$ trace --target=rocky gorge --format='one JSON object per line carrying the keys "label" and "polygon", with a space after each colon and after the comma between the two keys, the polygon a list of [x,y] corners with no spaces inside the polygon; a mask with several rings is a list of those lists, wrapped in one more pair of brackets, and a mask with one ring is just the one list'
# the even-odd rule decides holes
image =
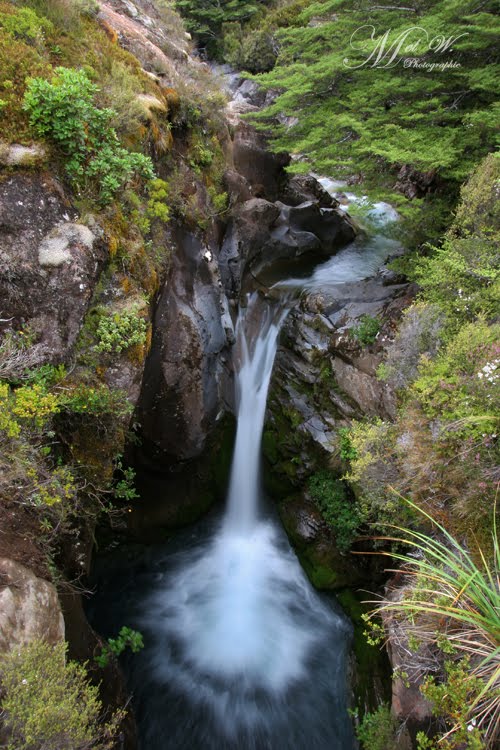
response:
{"label": "rocky gorge", "polygon": [[[265,135],[242,117],[271,99],[254,82],[231,76],[223,78],[198,58],[179,21],[151,0],[108,0],[84,17],[96,40],[91,64],[110,55],[141,81],[141,93],[133,97],[138,126],[120,137],[132,144],[141,143],[155,169],[157,185],[142,193],[136,177],[122,190],[126,198],[107,206],[67,178],[54,145],[4,133],[0,144],[0,378],[10,385],[0,393],[9,421],[0,422],[4,452],[0,489],[2,530],[0,540],[0,653],[38,638],[52,644],[68,641],[68,657],[86,663],[108,713],[128,704],[126,680],[115,656],[100,665],[96,658],[107,641],[87,621],[96,617],[89,588],[100,583],[92,574],[95,559],[133,561],[138,548],[158,544],[221,505],[227,490],[235,430],[236,320],[253,292],[268,300],[288,299],[291,309],[281,331],[267,402],[262,440],[264,485],[306,574],[317,589],[334,593],[355,628],[349,672],[351,706],[361,715],[392,699],[393,715],[405,724],[396,747],[414,748],[416,731],[430,725],[431,708],[419,690],[423,675],[396,676],[391,687],[387,657],[396,672],[404,663],[405,642],[394,620],[386,619],[387,653],[365,643],[366,591],[386,589],[394,599],[405,595],[405,578],[388,578],[364,531],[344,548],[314,495],[314,479],[327,473],[337,481],[349,508],[359,488],[348,480],[345,437],[353,421],[395,423],[398,412],[398,386],[379,369],[389,356],[397,361],[400,325],[419,287],[387,262],[405,254],[400,241],[393,239],[394,209],[382,202],[361,211],[346,188],[316,174],[289,175],[290,155],[271,151]],[[139,746],[133,710],[120,715],[118,738],[106,747],[133,750]],[[25,406],[19,399],[23,388],[31,389]],[[57,513],[68,501],[75,510]],[[396,471],[390,461],[383,471]]]}

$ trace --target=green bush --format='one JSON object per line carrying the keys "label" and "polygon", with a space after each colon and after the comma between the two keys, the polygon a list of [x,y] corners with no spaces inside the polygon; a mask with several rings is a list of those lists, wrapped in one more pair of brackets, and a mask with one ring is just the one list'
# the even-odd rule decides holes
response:
{"label": "green bush", "polygon": [[380,705],[374,712],[366,713],[356,731],[357,737],[361,744],[363,750],[396,750],[396,746],[395,732],[397,724],[387,704]]}
{"label": "green bush", "polygon": [[346,486],[342,481],[333,478],[328,471],[321,471],[309,477],[308,490],[310,495],[320,510],[322,515],[335,534],[338,549],[342,552],[346,552],[350,547],[356,535],[356,531],[360,523],[359,513],[355,505],[348,497]]}
{"label": "green bush", "polygon": [[96,347],[97,351],[112,353],[120,353],[125,350],[134,345],[142,345],[146,342],[147,332],[147,324],[145,319],[140,316],[137,308],[133,308],[119,313],[117,312],[111,315],[101,317],[97,329],[97,336],[99,341]]}
{"label": "green bush", "polygon": [[47,19],[38,16],[36,12],[29,8],[20,8],[13,14],[0,13],[0,26],[9,34],[30,44],[41,45],[43,44],[46,33],[50,33],[53,29],[51,22]]}
{"label": "green bush", "polygon": [[68,175],[77,188],[95,191],[103,204],[109,203],[120,189],[126,186],[133,178],[152,179],[154,175],[152,161],[143,154],[132,153],[121,147],[115,132],[110,123],[114,113],[109,109],[98,109],[92,101],[98,90],[84,71],[58,67],[51,81],[35,78],[29,79],[24,99],[24,107],[30,118],[30,123],[37,136],[48,138],[59,148],[66,158],[66,168]]}
{"label": "green bush", "polygon": [[351,334],[361,345],[370,345],[374,343],[380,330],[380,323],[378,319],[368,315],[361,315],[359,325],[351,329]]}
{"label": "green bush", "polygon": [[114,747],[114,740],[123,712],[116,712],[106,724],[101,724],[103,710],[98,695],[98,688],[89,683],[85,667],[74,662],[66,661],[66,643],[52,646],[42,641],[34,641],[27,645],[15,648],[9,653],[0,655],[0,671],[3,691],[2,706],[3,717],[10,736],[5,746],[7,750],[33,750],[38,747],[47,750],[109,750]]}

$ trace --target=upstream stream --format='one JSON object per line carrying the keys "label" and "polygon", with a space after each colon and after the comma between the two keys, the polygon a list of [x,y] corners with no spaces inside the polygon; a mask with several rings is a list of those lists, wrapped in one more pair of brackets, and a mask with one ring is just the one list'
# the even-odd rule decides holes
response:
{"label": "upstream stream", "polygon": [[255,293],[240,310],[235,332],[234,361],[238,423],[226,511],[204,520],[165,543],[125,554],[118,551],[96,562],[97,593],[90,614],[94,627],[105,636],[115,635],[123,624],[142,631],[146,648],[124,661],[138,724],[141,750],[351,750],[357,746],[348,712],[347,661],[352,638],[351,625],[332,597],[318,594],[309,583],[278,521],[262,495],[260,483],[260,448],[269,385],[281,327],[290,308],[286,289],[301,287],[311,291],[373,275],[397,243],[380,235],[358,240],[315,269],[308,279],[290,279],[277,285],[284,293],[272,300]]}

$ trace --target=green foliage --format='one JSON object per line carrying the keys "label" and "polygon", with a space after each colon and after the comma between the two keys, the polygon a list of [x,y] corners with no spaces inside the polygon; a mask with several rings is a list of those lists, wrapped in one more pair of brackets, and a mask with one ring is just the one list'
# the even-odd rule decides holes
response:
{"label": "green foliage", "polygon": [[[411,582],[405,596],[394,600],[385,599],[378,605],[385,617],[394,616],[403,622],[405,631],[413,635],[418,643],[442,651],[443,637],[447,642],[446,652],[455,654],[445,666],[442,684],[428,677],[423,692],[434,704],[436,713],[447,721],[452,739],[444,740],[439,747],[458,748],[466,737],[477,740],[470,748],[481,748],[481,738],[487,748],[495,746],[500,715],[500,667],[498,656],[500,645],[500,622],[498,616],[500,605],[499,575],[500,571],[500,547],[495,519],[496,507],[492,513],[493,554],[490,559],[487,551],[476,546],[475,556],[430,515],[407,501],[412,508],[434,526],[435,533],[431,534],[406,528],[396,528],[398,540],[404,539],[410,551],[391,554],[401,565]],[[425,742],[421,747],[435,747]]]}
{"label": "green foliage", "polygon": [[59,391],[58,396],[58,402],[61,409],[68,415],[82,415],[95,418],[110,417],[116,419],[122,419],[130,416],[133,410],[133,406],[127,399],[126,393],[118,389],[111,389],[105,384],[90,385],[83,383],[78,383]]}
{"label": "green foliage", "polygon": [[342,481],[333,478],[328,471],[322,471],[312,475],[308,483],[308,492],[320,510],[322,515],[334,532],[338,549],[343,553],[347,552],[356,536],[356,532],[361,520],[356,507],[348,496],[346,486]]}
{"label": "green foliage", "polygon": [[134,345],[144,345],[147,334],[147,323],[145,319],[140,316],[138,308],[135,307],[130,309],[108,315],[101,316],[97,328],[98,343],[96,347],[97,351],[118,354]]}
{"label": "green foliage", "polygon": [[[280,50],[274,70],[259,77],[259,82],[267,88],[281,91],[276,100],[255,118],[266,123],[273,122],[272,142],[277,150],[284,149],[300,157],[292,163],[294,171],[315,171],[340,177],[363,177],[367,182],[392,189],[401,165],[408,165],[419,174],[437,175],[453,183],[462,181],[494,142],[494,123],[498,78],[494,55],[495,1],[480,4],[458,0],[440,0],[434,3],[418,0],[409,6],[370,4],[356,0],[310,0],[293,8],[286,28],[276,30],[275,37]],[[459,64],[445,69],[405,67],[403,60],[410,54],[403,49],[391,64],[389,50],[408,29],[416,26],[425,29],[425,40],[441,35],[457,37],[452,49],[441,53],[429,50],[426,40],[419,43],[410,56],[423,65],[449,61]],[[376,64],[377,44],[383,59]],[[415,33],[405,44],[417,42]],[[371,26],[375,33],[370,40]]]}
{"label": "green foliage", "polygon": [[53,29],[51,22],[47,19],[39,16],[30,8],[20,8],[15,13],[9,14],[0,13],[0,25],[9,34],[28,43],[42,46],[44,42],[45,34]]}
{"label": "green foliage", "polygon": [[448,725],[452,730],[452,738],[442,737],[430,740],[421,732],[417,735],[418,750],[484,750],[485,746],[482,737],[482,733],[475,718],[470,716],[467,708],[477,697],[481,690],[481,681],[475,676],[470,674],[470,660],[468,656],[457,663],[450,661],[445,662],[445,680],[439,684],[432,675],[426,678],[421,689],[425,697],[432,705],[433,714],[439,718],[445,718]]}
{"label": "green foliage", "polygon": [[396,750],[397,746],[395,735],[395,731],[397,727],[397,723],[392,715],[388,705],[382,704],[374,712],[365,714],[359,726],[356,730],[357,737],[361,744],[363,750]]}
{"label": "green foliage", "polygon": [[357,452],[350,438],[350,433],[349,428],[340,428],[338,431],[340,450],[340,456],[343,461],[348,462],[357,459]]}
{"label": "green foliage", "polygon": [[130,152],[120,146],[115,132],[109,123],[113,115],[112,110],[97,108],[93,102],[97,89],[85,72],[59,67],[51,81],[35,78],[29,80],[24,99],[24,106],[29,115],[32,128],[37,135],[51,139],[65,156],[67,173],[77,187],[96,191],[101,202],[105,204],[110,202],[119,190],[124,188],[133,178],[152,179],[154,174],[151,160],[142,154]]}
{"label": "green foliage", "polygon": [[106,646],[102,649],[101,654],[95,657],[96,663],[102,668],[106,666],[109,662],[111,655],[120,656],[128,647],[134,653],[138,653],[144,646],[143,638],[141,633],[124,625],[120,630],[118,636],[114,639],[110,638],[107,642]]}
{"label": "green foliage", "polygon": [[123,712],[117,712],[103,725],[103,708],[98,696],[98,688],[90,684],[85,667],[74,662],[66,660],[66,643],[60,643],[54,646],[42,641],[33,641],[27,645],[17,646],[8,653],[0,655],[0,671],[3,690],[2,703],[3,718],[11,734],[5,746],[7,750],[29,750],[42,747],[47,750],[111,750]]}
{"label": "green foliage", "polygon": [[213,57],[219,57],[221,53],[218,40],[224,23],[237,22],[245,22],[260,12],[266,4],[266,0],[176,0],[175,4],[178,10],[185,19],[188,30],[195,34],[200,44],[206,48],[208,54]]}
{"label": "green foliage", "polygon": [[350,331],[351,335],[362,345],[370,345],[374,343],[380,330],[380,321],[376,318],[365,314],[361,316],[359,324]]}
{"label": "green foliage", "polygon": [[113,488],[115,498],[129,502],[138,498],[139,496],[134,485],[136,473],[132,467],[124,467],[122,461],[122,456],[120,453],[115,460],[115,469],[118,475]]}
{"label": "green foliage", "polygon": [[463,188],[461,202],[452,225],[440,247],[431,248],[432,255],[418,260],[412,274],[422,288],[422,297],[437,306],[445,313],[448,330],[456,331],[458,327],[473,320],[479,315],[493,316],[500,306],[500,211],[498,197],[500,174],[500,158],[498,154],[492,154],[477,168]]}

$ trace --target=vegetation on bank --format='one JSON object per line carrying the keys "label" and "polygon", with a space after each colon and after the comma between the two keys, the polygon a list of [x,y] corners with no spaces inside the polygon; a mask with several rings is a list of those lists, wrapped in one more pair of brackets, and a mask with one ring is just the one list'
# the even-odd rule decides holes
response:
{"label": "vegetation on bank", "polygon": [[90,684],[85,667],[73,661],[66,661],[66,646],[64,641],[54,646],[37,639],[28,644],[15,648],[7,654],[0,654],[0,670],[2,677],[2,686],[5,693],[2,700],[1,716],[10,734],[4,747],[8,750],[32,750],[37,747],[52,750],[109,750],[116,747],[116,738],[123,712],[117,711],[110,717],[106,717],[96,686]]}

